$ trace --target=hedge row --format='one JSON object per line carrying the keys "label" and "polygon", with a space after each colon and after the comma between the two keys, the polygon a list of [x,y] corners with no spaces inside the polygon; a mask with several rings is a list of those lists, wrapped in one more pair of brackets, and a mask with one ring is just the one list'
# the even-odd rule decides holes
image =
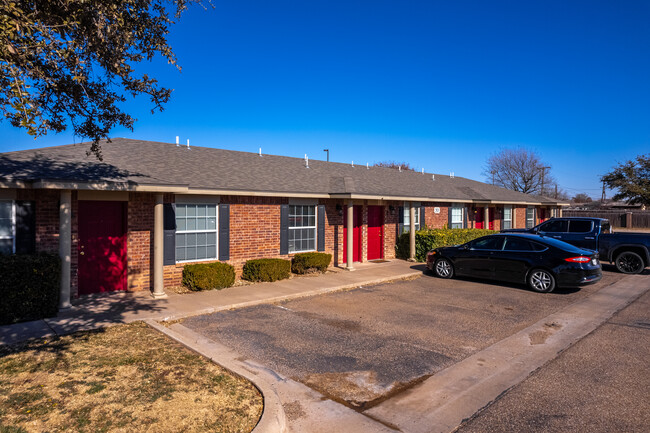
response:
{"label": "hedge row", "polygon": [[[426,229],[415,232],[416,248],[416,260],[423,263],[426,259],[426,253],[432,249],[445,246],[460,245],[482,236],[492,234],[498,232],[492,230],[478,229]],[[407,259],[410,251],[409,238],[409,233],[403,233],[399,239],[396,248],[396,254],[398,258]]]}
{"label": "hedge row", "polygon": [[58,309],[60,289],[60,279],[61,269],[59,256],[52,254],[37,254],[35,255],[0,255],[0,325],[10,324],[23,321],[34,320],[56,316]]}

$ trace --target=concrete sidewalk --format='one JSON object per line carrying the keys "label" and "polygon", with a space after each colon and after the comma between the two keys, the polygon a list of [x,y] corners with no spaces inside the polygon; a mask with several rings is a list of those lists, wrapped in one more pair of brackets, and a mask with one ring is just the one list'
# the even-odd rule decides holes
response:
{"label": "concrete sidewalk", "polygon": [[54,318],[3,326],[0,326],[0,344],[11,344],[30,339],[65,334],[147,319],[166,321],[223,310],[319,294],[421,275],[425,265],[412,263],[401,260],[393,260],[384,262],[356,264],[356,271],[350,272],[336,267],[322,275],[295,276],[291,279],[268,283],[261,283],[232,287],[221,290],[183,294],[169,293],[166,299],[153,299],[149,292],[111,293],[85,296],[73,301],[73,307],[62,311]]}

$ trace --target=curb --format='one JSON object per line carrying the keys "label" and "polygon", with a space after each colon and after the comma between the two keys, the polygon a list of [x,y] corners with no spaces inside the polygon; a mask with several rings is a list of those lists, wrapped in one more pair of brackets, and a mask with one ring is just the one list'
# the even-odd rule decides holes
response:
{"label": "curb", "polygon": [[[173,339],[193,351],[207,358],[215,363],[252,383],[261,392],[263,399],[263,412],[257,424],[253,429],[251,433],[284,433],[288,431],[286,416],[278,394],[273,385],[261,375],[270,373],[261,368],[256,368],[255,364],[243,365],[236,360],[236,355],[228,348],[205,338],[181,325],[174,325],[167,327],[160,324],[153,319],[146,319],[144,322],[151,327]],[[277,373],[275,373],[277,381]]]}
{"label": "curb", "polygon": [[374,285],[393,281],[404,280],[422,275],[422,271],[412,271],[412,272],[369,280],[330,287],[292,294],[238,303],[215,307],[206,308],[186,313],[174,313],[153,319],[158,321],[165,322],[180,320],[191,317],[215,313],[222,311],[242,308],[264,304],[296,299],[352,289],[363,286]]}

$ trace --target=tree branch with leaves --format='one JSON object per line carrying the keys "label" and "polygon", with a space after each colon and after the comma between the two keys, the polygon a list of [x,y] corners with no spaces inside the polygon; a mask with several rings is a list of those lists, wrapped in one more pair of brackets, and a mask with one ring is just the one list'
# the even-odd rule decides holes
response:
{"label": "tree branch with leaves", "polygon": [[608,188],[618,190],[617,194],[612,198],[615,200],[622,200],[626,201],[630,204],[641,204],[646,206],[650,206],[650,154],[638,155],[634,160],[627,161],[618,165],[610,172],[602,176],[601,180]]}
{"label": "tree branch with leaves", "polygon": [[118,106],[127,100],[124,94],[149,96],[153,109],[161,111],[170,98],[172,90],[161,86],[156,79],[145,74],[137,75],[134,67],[144,61],[150,61],[158,54],[179,70],[176,58],[167,40],[170,27],[190,3],[199,3],[193,0],[108,0],[96,1],[74,0],[0,0],[0,107],[3,115],[13,126],[26,129],[29,134],[39,138],[51,131],[59,133],[71,126],[75,135],[88,138],[93,142],[89,151],[101,158],[100,139],[107,139],[111,129],[118,125],[132,129],[135,119]]}

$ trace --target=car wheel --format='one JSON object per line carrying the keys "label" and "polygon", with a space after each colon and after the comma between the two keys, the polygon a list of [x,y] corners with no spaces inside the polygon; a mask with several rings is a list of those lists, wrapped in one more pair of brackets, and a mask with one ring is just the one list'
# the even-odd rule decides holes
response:
{"label": "car wheel", "polygon": [[444,258],[440,258],[435,262],[434,267],[434,272],[437,277],[448,279],[452,277],[454,272],[452,264],[449,260]]}
{"label": "car wheel", "polygon": [[538,292],[547,293],[552,292],[555,287],[555,279],[553,275],[549,272],[545,270],[541,269],[535,269],[530,272],[528,279],[528,286],[532,289]]}
{"label": "car wheel", "polygon": [[616,267],[620,272],[628,274],[634,274],[639,273],[643,271],[645,266],[642,258],[637,254],[633,252],[629,251],[625,251],[620,254],[616,257],[615,263]]}

